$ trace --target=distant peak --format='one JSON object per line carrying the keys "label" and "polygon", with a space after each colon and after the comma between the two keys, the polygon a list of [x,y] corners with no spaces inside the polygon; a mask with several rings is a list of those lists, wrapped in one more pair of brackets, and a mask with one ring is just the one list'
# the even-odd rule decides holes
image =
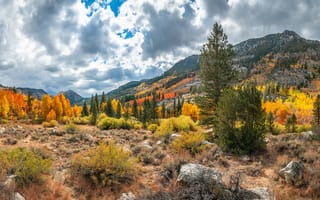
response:
{"label": "distant peak", "polygon": [[281,35],[284,36],[291,36],[300,38],[300,36],[295,32],[290,30],[286,30],[282,32]]}

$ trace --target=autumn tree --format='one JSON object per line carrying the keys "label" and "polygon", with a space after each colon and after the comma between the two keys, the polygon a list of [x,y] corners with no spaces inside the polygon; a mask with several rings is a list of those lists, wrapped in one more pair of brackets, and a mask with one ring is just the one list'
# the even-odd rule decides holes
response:
{"label": "autumn tree", "polygon": [[5,92],[0,92],[0,118],[7,118],[8,116],[8,112],[9,114],[10,108],[9,103],[4,93]]}
{"label": "autumn tree", "polygon": [[165,118],[166,114],[166,108],[164,100],[162,103],[161,109],[162,107],[161,112],[162,110],[162,118]]}
{"label": "autumn tree", "polygon": [[43,95],[41,103],[41,113],[44,120],[45,118],[46,120],[47,116],[51,110],[52,106],[52,101],[51,97],[47,94],[46,94],[44,95]]}
{"label": "autumn tree", "polygon": [[200,59],[200,75],[202,83],[202,87],[204,94],[204,98],[198,98],[198,102],[201,108],[202,113],[205,118],[205,122],[209,123],[213,116],[213,111],[219,100],[221,94],[224,88],[228,87],[234,81],[235,77],[235,71],[232,66],[232,61],[234,54],[232,46],[228,43],[227,36],[223,31],[222,26],[217,23],[215,23],[212,31],[208,38],[208,42],[204,44],[201,50]]}
{"label": "autumn tree", "polygon": [[53,120],[57,120],[55,119],[57,118],[55,110],[51,109],[46,117],[46,121],[49,122]]}

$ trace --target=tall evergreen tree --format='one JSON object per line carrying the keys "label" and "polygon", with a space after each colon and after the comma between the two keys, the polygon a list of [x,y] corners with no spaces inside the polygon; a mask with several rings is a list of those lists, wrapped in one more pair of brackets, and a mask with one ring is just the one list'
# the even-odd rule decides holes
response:
{"label": "tall evergreen tree", "polygon": [[214,129],[215,135],[220,146],[226,150],[236,153],[250,153],[259,150],[265,146],[264,136],[265,130],[265,113],[261,106],[262,94],[256,89],[256,85],[251,83],[238,90],[227,89],[223,93],[217,105],[214,118]]}
{"label": "tall evergreen tree", "polygon": [[182,107],[181,104],[180,97],[178,97],[177,104],[177,116],[180,116],[181,115],[181,111]]}
{"label": "tall evergreen tree", "polygon": [[100,106],[99,102],[98,95],[96,92],[95,96],[94,100],[95,100],[96,109],[99,113],[99,106],[100,108],[99,104]]}
{"label": "tall evergreen tree", "polygon": [[125,104],[125,109],[124,118],[127,119],[129,118],[129,107],[130,107],[128,103]]}
{"label": "tall evergreen tree", "polygon": [[133,111],[133,116],[136,118],[138,118],[139,113],[138,112],[138,105],[136,100],[135,98],[133,102],[132,113]]}
{"label": "tall evergreen tree", "polygon": [[107,116],[112,117],[114,117],[114,111],[112,106],[112,102],[111,98],[108,98],[107,103],[105,109],[105,114],[106,112]]}
{"label": "tall evergreen tree", "polygon": [[88,116],[89,114],[86,101],[84,101],[82,108],[82,112],[81,114],[84,118],[84,116]]}
{"label": "tall evergreen tree", "polygon": [[316,128],[320,128],[320,95],[317,95],[316,99],[313,105],[313,124],[315,127]]}
{"label": "tall evergreen tree", "polygon": [[90,101],[90,113],[94,112],[93,111],[94,98],[92,94]]}
{"label": "tall evergreen tree", "polygon": [[90,110],[92,110],[91,115],[91,124],[94,125],[95,125],[98,117],[98,111],[97,107],[96,102],[95,100],[91,101],[94,103],[91,105],[92,109]]}
{"label": "tall evergreen tree", "polygon": [[156,94],[154,91],[152,98],[151,106],[150,107],[151,117],[153,120],[157,119],[157,105],[156,98]]}
{"label": "tall evergreen tree", "polygon": [[115,117],[119,119],[120,117],[121,119],[121,105],[119,101],[118,101],[116,109],[116,112]]}
{"label": "tall evergreen tree", "polygon": [[101,100],[99,108],[100,112],[103,112],[104,111],[104,107],[103,107],[106,103],[106,99],[104,91],[102,93]]}
{"label": "tall evergreen tree", "polygon": [[162,118],[165,118],[166,114],[166,108],[165,103],[166,102],[162,101],[162,111],[161,109],[162,113]]}
{"label": "tall evergreen tree", "polygon": [[176,98],[174,98],[173,103],[173,116],[176,117],[177,115],[177,111],[176,102]]}
{"label": "tall evergreen tree", "polygon": [[213,111],[219,100],[220,95],[224,88],[228,87],[235,79],[235,71],[232,67],[232,60],[234,53],[232,46],[228,43],[227,36],[223,31],[222,26],[217,23],[215,23],[212,31],[208,38],[208,42],[205,44],[201,50],[200,59],[200,75],[202,83],[202,89],[204,93],[204,98],[198,98],[197,100],[202,112],[203,117],[205,118],[204,122],[210,123],[212,119],[213,115]]}

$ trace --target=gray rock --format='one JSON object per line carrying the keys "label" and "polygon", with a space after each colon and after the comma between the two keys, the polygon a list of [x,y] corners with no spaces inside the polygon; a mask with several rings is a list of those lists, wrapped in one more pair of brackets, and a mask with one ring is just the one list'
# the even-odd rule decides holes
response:
{"label": "gray rock", "polygon": [[20,193],[16,192],[14,196],[14,200],[25,200],[25,199]]}
{"label": "gray rock", "polygon": [[206,167],[202,165],[189,163],[181,166],[180,172],[177,179],[177,182],[180,182],[189,184],[197,182],[215,184],[222,184],[222,175],[213,168]]}
{"label": "gray rock", "polygon": [[145,149],[146,150],[152,151],[153,149],[154,148],[150,145],[149,141],[145,141],[143,142],[141,147]]}
{"label": "gray rock", "polygon": [[307,132],[302,132],[301,134],[304,139],[309,139],[313,137],[311,136],[315,136],[314,135],[313,131],[305,131]]}
{"label": "gray rock", "polygon": [[210,142],[206,140],[202,142],[201,141],[201,145],[207,145],[210,146],[215,144]]}
{"label": "gray rock", "polygon": [[120,198],[117,200],[135,200],[136,197],[135,196],[132,192],[127,192],[129,193],[122,193]]}
{"label": "gray rock", "polygon": [[172,133],[174,134],[170,134],[169,139],[171,141],[172,141],[178,137],[181,137],[181,135],[176,133]]}
{"label": "gray rock", "polygon": [[92,135],[88,134],[81,134],[80,137],[80,139],[86,141],[90,142],[94,141],[94,137]]}
{"label": "gray rock", "polygon": [[302,163],[295,161],[291,161],[287,166],[279,171],[279,174],[281,178],[285,179],[286,182],[292,185],[299,186],[300,186],[303,184],[304,180],[303,181],[304,166]]}
{"label": "gray rock", "polygon": [[0,130],[0,134],[3,134],[4,133],[6,129],[3,127],[1,127]]}
{"label": "gray rock", "polygon": [[261,187],[258,187],[254,188],[248,189],[248,191],[252,192],[257,195],[260,197],[254,197],[250,199],[253,200],[272,200],[273,198],[268,189],[269,188]]}

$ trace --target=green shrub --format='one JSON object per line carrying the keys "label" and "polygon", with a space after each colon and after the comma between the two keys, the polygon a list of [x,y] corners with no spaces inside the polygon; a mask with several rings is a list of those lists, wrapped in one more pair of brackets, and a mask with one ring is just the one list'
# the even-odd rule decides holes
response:
{"label": "green shrub", "polygon": [[75,124],[71,123],[70,123],[66,125],[65,128],[66,132],[72,134],[78,131],[79,129]]}
{"label": "green shrub", "polygon": [[91,149],[86,152],[78,154],[73,159],[71,167],[71,175],[77,175],[79,174],[87,180],[91,182],[95,186],[117,186],[122,183],[126,183],[130,181],[134,178],[135,174],[136,163],[135,160],[130,158],[130,153],[122,148],[114,144],[114,142],[111,142],[107,145],[102,143],[95,149]]}
{"label": "green shrub", "polygon": [[158,126],[157,124],[150,124],[147,129],[150,131],[154,132],[153,133],[157,130]]}
{"label": "green shrub", "polygon": [[118,119],[109,117],[104,117],[98,121],[98,126],[101,130],[116,129],[131,129],[132,127],[130,123],[126,120],[122,118]]}
{"label": "green shrub", "polygon": [[179,138],[178,136],[172,143],[172,147],[177,151],[186,150],[190,152],[190,154],[194,155],[201,152],[206,146],[202,144],[205,139],[205,138],[204,134],[196,132],[191,132],[187,133],[183,133]]}
{"label": "green shrub", "polygon": [[192,119],[188,116],[181,116],[177,118],[174,118],[174,117],[167,119],[163,119],[160,121],[160,125],[155,135],[155,137],[159,138],[160,137],[168,137],[171,133],[176,132],[185,131],[183,132],[195,131],[198,129],[196,125]]}
{"label": "green shrub", "polygon": [[51,120],[50,122],[44,122],[42,123],[43,127],[47,128],[51,128],[56,127],[60,124],[55,120]]}
{"label": "green shrub", "polygon": [[72,121],[74,124],[82,125],[86,125],[90,124],[90,120],[91,120],[89,116],[83,116],[85,117],[81,117],[73,118]]}
{"label": "green shrub", "polygon": [[9,150],[0,152],[1,161],[0,165],[2,169],[2,173],[4,172],[8,173],[9,172],[16,175],[16,180],[17,184],[22,186],[30,184],[30,183],[39,182],[43,179],[43,175],[49,173],[51,169],[52,164],[52,160],[40,150],[35,149],[31,150],[24,148],[17,148]]}

